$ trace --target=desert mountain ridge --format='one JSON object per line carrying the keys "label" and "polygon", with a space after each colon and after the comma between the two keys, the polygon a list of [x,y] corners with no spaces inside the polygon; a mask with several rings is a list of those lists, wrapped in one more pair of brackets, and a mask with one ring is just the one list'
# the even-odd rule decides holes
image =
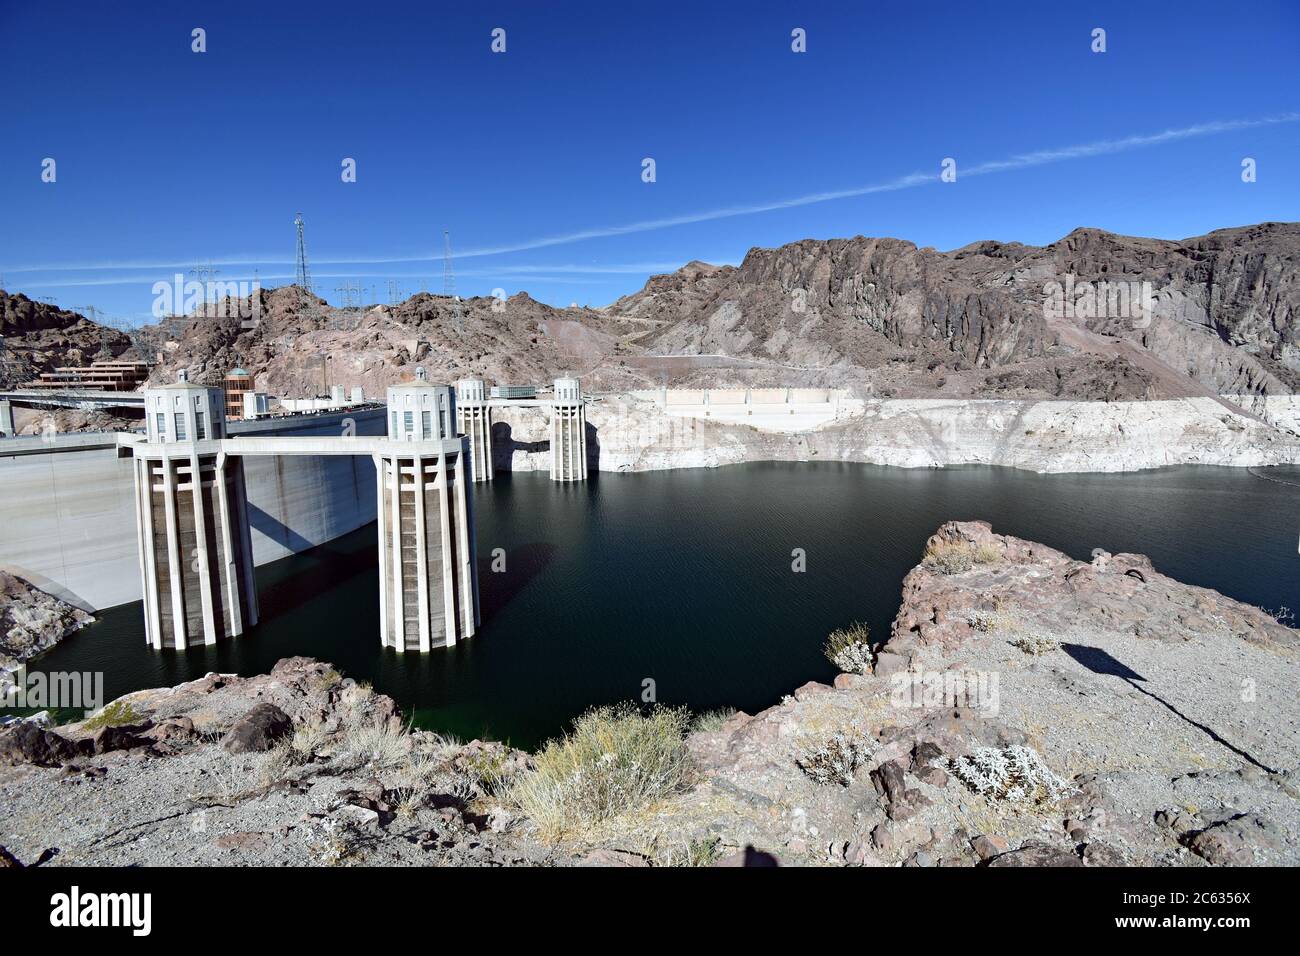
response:
{"label": "desert mountain ridge", "polygon": [[[263,290],[224,316],[172,317],[134,332],[134,355],[161,360],[155,378],[168,381],[183,366],[196,381],[216,382],[236,364],[254,372],[260,389],[288,396],[318,394],[326,384],[361,385],[372,395],[424,365],[436,381],[479,375],[495,383],[543,383],[560,374],[580,374],[593,392],[668,386],[737,385],[837,386],[865,396],[905,398],[1154,399],[1222,394],[1291,395],[1300,384],[1300,223],[1267,222],[1180,240],[1147,239],[1080,227],[1047,247],[986,240],[945,252],[892,238],[805,239],[774,248],[752,248],[738,266],[691,261],[672,273],[651,276],[640,290],[601,308],[549,306],[522,292],[503,300],[477,296],[460,302],[422,292],[398,304],[339,308],[295,286]],[[1059,316],[1044,307],[1053,283],[1073,289],[1104,281],[1149,290],[1146,312],[1112,315],[1103,292],[1093,313]],[[240,310],[259,314],[257,323],[240,320]]]}

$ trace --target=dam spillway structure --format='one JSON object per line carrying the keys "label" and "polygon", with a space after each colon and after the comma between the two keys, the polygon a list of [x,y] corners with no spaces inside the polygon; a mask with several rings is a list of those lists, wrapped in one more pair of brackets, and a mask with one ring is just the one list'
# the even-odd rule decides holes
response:
{"label": "dam spillway structure", "polygon": [[551,479],[557,481],[585,481],[587,477],[587,452],[585,408],[579,379],[572,377],[555,379],[552,412],[550,445],[551,455]]}
{"label": "dam spillway structure", "polygon": [[482,379],[467,378],[458,381],[456,387],[456,409],[457,431],[468,439],[471,479],[475,482],[491,481],[493,477],[493,455],[491,437],[492,422],[491,407],[488,403],[487,386]]}
{"label": "dam spillway structure", "polygon": [[388,388],[389,427],[387,448],[375,456],[378,473],[377,503],[379,544],[381,637],[384,644],[398,651],[427,651],[436,646],[450,646],[474,634],[480,620],[469,438],[457,434],[456,394],[451,388],[429,384],[420,368],[415,382]]}
{"label": "dam spillway structure", "polygon": [[258,619],[243,467],[240,457],[228,455],[220,446],[225,434],[225,399],[222,390],[189,383],[183,373],[178,383],[145,390],[146,438],[134,446],[137,529],[147,642],[156,649],[215,644],[219,639],[238,636]]}

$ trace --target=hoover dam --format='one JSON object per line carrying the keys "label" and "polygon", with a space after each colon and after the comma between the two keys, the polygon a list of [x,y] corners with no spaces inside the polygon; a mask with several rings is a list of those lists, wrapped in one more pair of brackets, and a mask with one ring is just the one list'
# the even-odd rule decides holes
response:
{"label": "hoover dam", "polygon": [[[70,434],[6,439],[0,446],[0,535],[4,568],[83,610],[94,611],[142,599],[137,540],[133,460],[120,456],[116,434]],[[244,463],[254,564],[259,566],[326,542],[376,520],[375,468],[367,458],[313,457],[251,457]],[[344,411],[228,423],[231,437],[334,437],[349,433],[363,437],[385,434],[385,407],[381,404]]]}
{"label": "hoover dam", "polygon": [[[493,463],[475,473],[476,483],[500,472],[547,471],[560,480],[582,479],[586,474],[719,466],[751,461],[837,461],[925,468],[967,464],[1001,465],[1038,472],[1117,472],[1191,464],[1254,467],[1300,461],[1300,404],[1293,395],[1259,399],[1225,396],[1247,414],[1232,414],[1213,398],[1157,402],[862,400],[835,389],[658,389],[583,397],[581,430],[559,436],[551,401],[489,399],[478,381],[458,382],[458,414],[480,416],[460,423],[480,461]],[[116,435],[75,433],[5,439],[0,446],[0,566],[82,609],[92,611],[141,599],[132,470]],[[343,536],[376,519],[375,471],[370,462],[354,457],[249,457],[245,472],[254,564],[260,566]],[[388,426],[386,405],[377,403],[343,409],[228,422],[230,438],[383,436]],[[581,450],[558,470],[555,449],[566,439]]]}

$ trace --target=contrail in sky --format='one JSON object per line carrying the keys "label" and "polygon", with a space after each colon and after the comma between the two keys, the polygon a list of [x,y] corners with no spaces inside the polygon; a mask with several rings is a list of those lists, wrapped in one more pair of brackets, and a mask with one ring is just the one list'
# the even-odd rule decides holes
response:
{"label": "contrail in sky", "polygon": [[[918,172],[884,182],[841,190],[813,193],[783,200],[724,207],[671,217],[642,221],[619,226],[596,228],[502,246],[459,252],[458,258],[501,254],[567,244],[592,239],[653,231],[680,225],[711,221],[905,189],[941,181],[938,170],[926,173]],[[1300,113],[1292,112],[1263,118],[1217,121],[1150,134],[1144,134],[1022,154],[965,168],[958,167],[958,179],[1039,166],[1075,159],[1118,153],[1225,132],[1300,121]]]}
{"label": "contrail in sky", "polygon": [[[664,229],[901,190],[941,181],[938,168],[929,172],[917,172],[878,183],[837,190],[812,193],[785,199],[729,206],[618,225],[592,228],[509,244],[456,251],[456,260],[500,255]],[[1264,117],[1216,121],[1149,134],[1141,134],[1019,154],[966,167],[958,163],[957,180],[1041,166],[1072,160],[1127,152],[1215,134],[1299,122],[1300,112],[1290,112]],[[138,263],[109,263],[19,268],[7,267],[8,272],[39,272],[183,267],[181,263],[144,264]],[[383,264],[438,261],[440,252],[422,256],[312,260],[323,265],[362,264]],[[598,273],[625,271],[625,267],[533,267],[516,267],[516,271],[565,271]],[[288,261],[276,258],[261,259],[246,258],[213,261],[217,265],[254,265]]]}

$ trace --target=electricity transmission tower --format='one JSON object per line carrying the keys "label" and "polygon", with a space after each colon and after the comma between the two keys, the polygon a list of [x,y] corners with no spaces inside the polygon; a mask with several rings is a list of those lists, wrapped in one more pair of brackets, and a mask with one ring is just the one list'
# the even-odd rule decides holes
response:
{"label": "electricity transmission tower", "polygon": [[394,280],[388,280],[388,288],[390,304],[395,306],[398,302],[400,297],[400,285]]}
{"label": "electricity transmission tower", "polygon": [[452,248],[449,231],[444,230],[444,295],[451,298],[455,328],[458,333],[462,331],[463,305],[455,290],[455,278],[452,255]]}
{"label": "electricity transmission tower", "polygon": [[101,347],[96,357],[98,358],[102,356],[112,357],[112,352],[109,343],[109,320],[104,317],[102,311],[92,304],[75,306],[73,310],[86,316],[97,325],[101,326]]}
{"label": "electricity transmission tower", "polygon": [[212,292],[211,285],[213,278],[220,270],[214,269],[209,259],[205,265],[197,261],[195,267],[189,270],[189,274],[195,277],[203,289],[203,313],[210,315],[215,314],[215,300],[210,301],[209,297]]}
{"label": "electricity transmission tower", "polygon": [[356,282],[344,282],[344,284],[333,290],[340,293],[344,296],[344,307],[350,309],[359,304],[361,296],[361,288]]}
{"label": "electricity transmission tower", "polygon": [[198,281],[206,286],[210,280],[221,271],[213,268],[210,259],[205,264],[197,262],[194,268],[189,270],[189,274],[195,276]]}
{"label": "electricity transmission tower", "polygon": [[294,222],[296,229],[296,284],[308,292],[312,292],[311,282],[305,245],[304,232],[304,223],[301,213],[297,213]]}

